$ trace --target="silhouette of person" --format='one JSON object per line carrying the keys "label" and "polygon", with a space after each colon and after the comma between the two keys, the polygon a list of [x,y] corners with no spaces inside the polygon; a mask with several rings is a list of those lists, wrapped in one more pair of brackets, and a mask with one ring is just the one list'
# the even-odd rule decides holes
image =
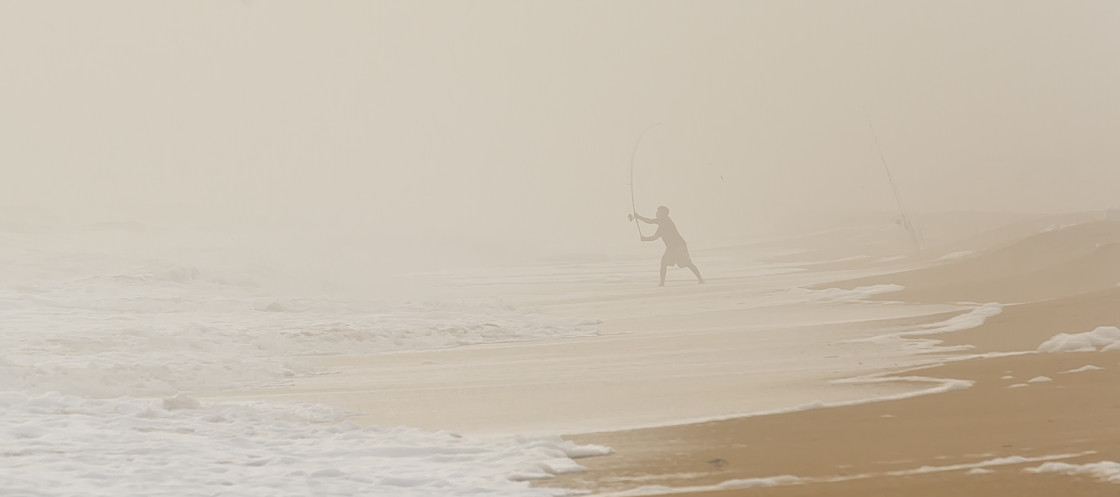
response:
{"label": "silhouette of person", "polygon": [[653,241],[660,238],[665,244],[666,250],[662,257],[660,271],[660,286],[664,286],[667,269],[671,266],[686,267],[692,271],[701,285],[705,282],[696,266],[692,262],[688,251],[687,244],[677,229],[674,223],[669,217],[669,209],[664,206],[659,206],[653,219],[641,216],[635,212],[633,217],[648,224],[655,224],[659,227],[652,236],[642,236],[641,241]]}

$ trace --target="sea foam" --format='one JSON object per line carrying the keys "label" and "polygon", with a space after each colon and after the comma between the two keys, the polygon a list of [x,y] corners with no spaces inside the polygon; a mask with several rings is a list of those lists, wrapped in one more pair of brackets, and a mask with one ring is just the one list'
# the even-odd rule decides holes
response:
{"label": "sea foam", "polygon": [[571,458],[608,453],[609,448],[576,445],[555,437],[533,438],[473,438],[449,432],[431,432],[410,428],[361,427],[345,421],[347,413],[323,405],[231,402],[206,404],[186,399],[167,400],[134,398],[92,399],[55,393],[31,395],[8,392],[0,396],[0,409],[6,422],[0,429],[5,462],[0,471],[0,495],[134,495],[157,496],[194,495],[293,496],[298,495],[397,495],[401,496],[474,495],[544,496],[564,492],[532,487],[528,481],[583,469]]}
{"label": "sea foam", "polygon": [[1071,334],[1063,333],[1054,336],[1038,347],[1038,352],[1048,353],[1061,352],[1090,352],[1098,350],[1107,351],[1120,349],[1120,328],[1113,326],[1102,326],[1088,332]]}
{"label": "sea foam", "polygon": [[606,453],[607,447],[575,445],[557,438],[483,438],[404,427],[361,427],[347,421],[352,414],[326,405],[253,402],[201,403],[194,394],[232,388],[257,388],[281,385],[296,376],[321,373],[306,359],[328,354],[365,354],[598,334],[598,320],[554,315],[489,299],[385,299],[333,294],[311,284],[291,285],[283,267],[241,260],[219,237],[196,234],[170,236],[155,229],[82,228],[0,232],[0,312],[5,317],[0,326],[0,444],[4,451],[0,474],[0,495],[219,495],[268,496],[297,495],[554,495],[561,491],[531,487],[529,481],[582,469],[572,459]]}

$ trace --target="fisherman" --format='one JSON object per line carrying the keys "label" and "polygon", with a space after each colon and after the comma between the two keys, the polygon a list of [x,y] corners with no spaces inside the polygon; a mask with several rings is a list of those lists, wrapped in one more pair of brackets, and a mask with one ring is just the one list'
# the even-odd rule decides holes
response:
{"label": "fisherman", "polygon": [[658,206],[655,218],[646,218],[634,212],[632,218],[650,224],[655,224],[659,227],[653,235],[640,237],[642,241],[653,241],[659,238],[665,243],[666,249],[661,259],[660,276],[660,286],[664,286],[667,269],[671,266],[686,267],[692,271],[700,284],[706,283],[698,269],[691,260],[686,243],[673,222],[669,217],[669,209],[664,206]]}

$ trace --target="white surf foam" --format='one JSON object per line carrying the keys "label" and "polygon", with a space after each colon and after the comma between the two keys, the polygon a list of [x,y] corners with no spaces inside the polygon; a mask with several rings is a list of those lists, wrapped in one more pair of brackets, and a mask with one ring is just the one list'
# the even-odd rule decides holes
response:
{"label": "white surf foam", "polygon": [[863,398],[834,402],[812,401],[792,407],[723,416],[717,416],[677,420],[672,422],[628,425],[623,429],[640,429],[676,426],[791,413],[810,410],[852,406],[911,398],[966,389],[972,386],[974,382],[966,380],[911,376],[891,376],[889,372],[871,375],[835,380],[830,383],[843,384],[911,383],[916,384],[932,384],[932,386],[894,394],[872,396]]}
{"label": "white surf foam", "polygon": [[[1094,453],[1092,450],[1087,452],[1029,457],[1021,456],[1013,456],[989,459],[976,462],[937,466],[922,466],[917,468],[879,473],[865,473],[846,475],[811,477],[800,477],[789,475],[731,480],[714,485],[682,487],[648,486],[626,491],[598,494],[604,497],[618,497],[647,496],[684,493],[696,493],[730,489],[767,487],[813,483],[833,483],[887,476],[893,477],[966,470],[971,474],[984,474],[992,472],[987,468],[1019,465],[1037,462],[1050,461],[1080,457]],[[1039,467],[1048,472],[1066,472],[1072,470],[1079,470],[1086,474],[1093,470],[1095,475],[1120,475],[1120,473],[1112,473],[1114,463],[1105,462],[1095,465],[1075,466],[1062,463],[1048,462]],[[1025,471],[1042,472],[1037,467]]]}
{"label": "white surf foam", "polygon": [[895,262],[907,259],[907,255],[898,255],[894,256],[890,256],[879,259],[875,262],[882,263]]}
{"label": "white surf foam", "polygon": [[1093,365],[1086,365],[1079,368],[1074,369],[1061,372],[1061,374],[1077,373],[1098,370],[1102,370],[1103,368]]}
{"label": "white surf foam", "polygon": [[0,480],[0,495],[176,496],[195,495],[293,496],[298,495],[498,495],[525,496],[558,495],[563,491],[534,488],[527,482],[583,469],[571,458],[608,453],[605,447],[575,445],[555,437],[475,439],[448,432],[429,432],[408,428],[362,428],[345,421],[345,412],[320,405],[233,402],[208,404],[182,397],[164,400],[124,397],[102,400],[53,393],[34,395],[6,391],[0,395],[0,409],[6,422],[0,430],[0,445],[4,446],[5,477]]}
{"label": "white surf foam", "polygon": [[1120,350],[1120,328],[1113,326],[1101,326],[1092,331],[1072,334],[1062,333],[1054,336],[1039,346],[1037,350],[1044,353],[1071,352],[1090,352],[1100,350],[1104,351],[1115,350]]}
{"label": "white surf foam", "polygon": [[853,340],[857,342],[865,341],[875,343],[891,344],[920,351],[938,350],[944,352],[955,350],[966,350],[973,347],[966,345],[951,347],[940,346],[941,340],[926,338],[913,338],[965,330],[981,326],[989,318],[1001,314],[1003,305],[994,302],[990,302],[973,307],[967,311],[953,316],[944,321],[926,325],[913,329],[879,335],[869,338]]}
{"label": "white surf foam", "polygon": [[866,300],[873,296],[903,290],[904,286],[893,284],[883,284],[846,289],[835,288],[819,289],[795,288],[788,291],[789,295],[808,301],[847,302]]}
{"label": "white surf foam", "polygon": [[956,332],[981,326],[989,318],[993,317],[1002,313],[1003,305],[995,302],[990,302],[978,306],[965,313],[954,316],[943,322],[927,326],[917,330],[905,333],[906,336],[913,336]]}
{"label": "white surf foam", "polygon": [[924,466],[914,469],[894,471],[883,473],[889,476],[903,476],[962,470],[967,469],[995,467],[1045,461],[1052,461],[1077,457],[1095,453],[1092,451],[1086,452],[1029,457],[1021,456],[1014,456],[995,458],[973,463],[966,463],[938,466]]}
{"label": "white surf foam", "polygon": [[[317,373],[304,359],[323,354],[373,353],[598,334],[597,320],[551,315],[493,300],[420,300],[347,298],[311,284],[289,285],[284,267],[241,261],[217,240],[201,235],[167,239],[163,233],[142,229],[124,231],[80,228],[71,231],[50,229],[21,233],[0,233],[0,309],[5,318],[0,328],[0,444],[3,448],[0,495],[400,495],[553,495],[562,491],[533,488],[528,481],[581,469],[571,459],[607,452],[598,446],[579,447],[556,438],[476,438],[405,428],[362,428],[346,422],[347,414],[328,406],[278,403],[201,403],[190,392],[275,385],[298,375]],[[188,251],[178,244],[194,243]]]}
{"label": "white surf foam", "polygon": [[699,493],[723,490],[733,490],[755,488],[763,488],[801,484],[815,480],[802,478],[790,475],[780,475],[771,477],[761,477],[729,480],[713,485],[676,487],[660,485],[646,485],[623,491],[599,493],[594,494],[600,497],[650,497],[660,495],[675,495],[685,493]]}
{"label": "white surf foam", "polygon": [[1058,462],[1049,462],[1034,468],[1026,468],[1024,471],[1032,473],[1059,473],[1068,475],[1087,476],[1103,481],[1111,483],[1120,483],[1120,463],[1112,461],[1100,461],[1095,463],[1079,464],[1074,464]]}
{"label": "white surf foam", "polygon": [[941,261],[949,261],[962,259],[968,257],[974,253],[971,251],[958,251],[943,255],[936,260]]}
{"label": "white surf foam", "polygon": [[728,480],[715,486],[719,489],[740,489],[766,487],[797,484],[805,482],[802,478],[790,475],[779,475],[781,476],[769,477],[740,479]]}

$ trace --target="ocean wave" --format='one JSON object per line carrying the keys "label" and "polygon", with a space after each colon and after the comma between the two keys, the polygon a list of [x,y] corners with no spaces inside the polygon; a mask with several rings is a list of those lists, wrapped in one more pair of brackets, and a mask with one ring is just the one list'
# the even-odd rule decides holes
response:
{"label": "ocean wave", "polygon": [[0,409],[7,422],[0,430],[6,477],[0,479],[0,495],[14,495],[167,496],[205,494],[261,496],[316,495],[393,495],[402,497],[440,495],[488,495],[533,496],[562,495],[565,491],[533,487],[529,481],[584,469],[573,458],[609,453],[607,447],[575,445],[558,437],[510,437],[476,438],[445,431],[433,432],[411,428],[361,427],[346,421],[348,413],[325,405],[253,402],[204,403],[189,397],[92,399],[55,393],[39,394],[0,392]]}
{"label": "ocean wave", "polygon": [[[606,452],[603,447],[575,445],[557,438],[474,438],[410,428],[360,427],[348,421],[350,413],[321,404],[199,401],[194,395],[227,389],[280,387],[298,376],[325,373],[311,365],[310,357],[328,354],[366,354],[598,334],[598,320],[553,315],[496,300],[450,299],[411,301],[365,295],[337,295],[324,290],[313,271],[262,261],[247,262],[241,254],[190,235],[172,237],[144,226],[89,226],[76,231],[46,230],[6,235],[0,241],[0,308],[6,318],[0,326],[0,413],[6,421],[0,428],[4,470],[0,470],[0,495],[162,495],[213,494],[254,496],[317,495],[503,495],[518,496],[559,495],[564,491],[533,487],[529,481],[582,469],[572,459]],[[202,247],[179,247],[182,239]]]}
{"label": "ocean wave", "polygon": [[[593,335],[598,333],[598,320],[550,315],[531,308],[511,306],[497,300],[465,299],[401,301],[326,293],[312,285],[287,284],[281,268],[240,265],[222,258],[221,247],[179,254],[120,249],[109,243],[82,245],[73,234],[51,232],[0,248],[0,269],[11,269],[12,278],[0,282],[0,307],[6,314],[0,337],[6,356],[0,366],[0,388],[41,392],[54,391],[100,398],[127,395],[143,396],[281,383],[292,377],[317,372],[305,363],[308,357],[327,354],[372,353],[465,346],[490,343]],[[159,234],[137,229],[127,234],[157,238]]]}
{"label": "ocean wave", "polygon": [[557,317],[526,309],[493,304],[425,304],[390,310],[344,310],[326,301],[321,308],[306,300],[300,313],[261,311],[247,305],[240,309],[235,302],[217,302],[212,312],[194,301],[179,311],[165,309],[172,302],[161,301],[152,312],[107,313],[96,310],[25,309],[15,321],[21,327],[0,329],[0,344],[5,345],[7,367],[0,370],[0,388],[57,391],[97,397],[124,395],[163,395],[178,392],[267,384],[315,371],[304,363],[307,357],[328,354],[372,353],[454,347],[489,343],[597,335],[598,320]]}

